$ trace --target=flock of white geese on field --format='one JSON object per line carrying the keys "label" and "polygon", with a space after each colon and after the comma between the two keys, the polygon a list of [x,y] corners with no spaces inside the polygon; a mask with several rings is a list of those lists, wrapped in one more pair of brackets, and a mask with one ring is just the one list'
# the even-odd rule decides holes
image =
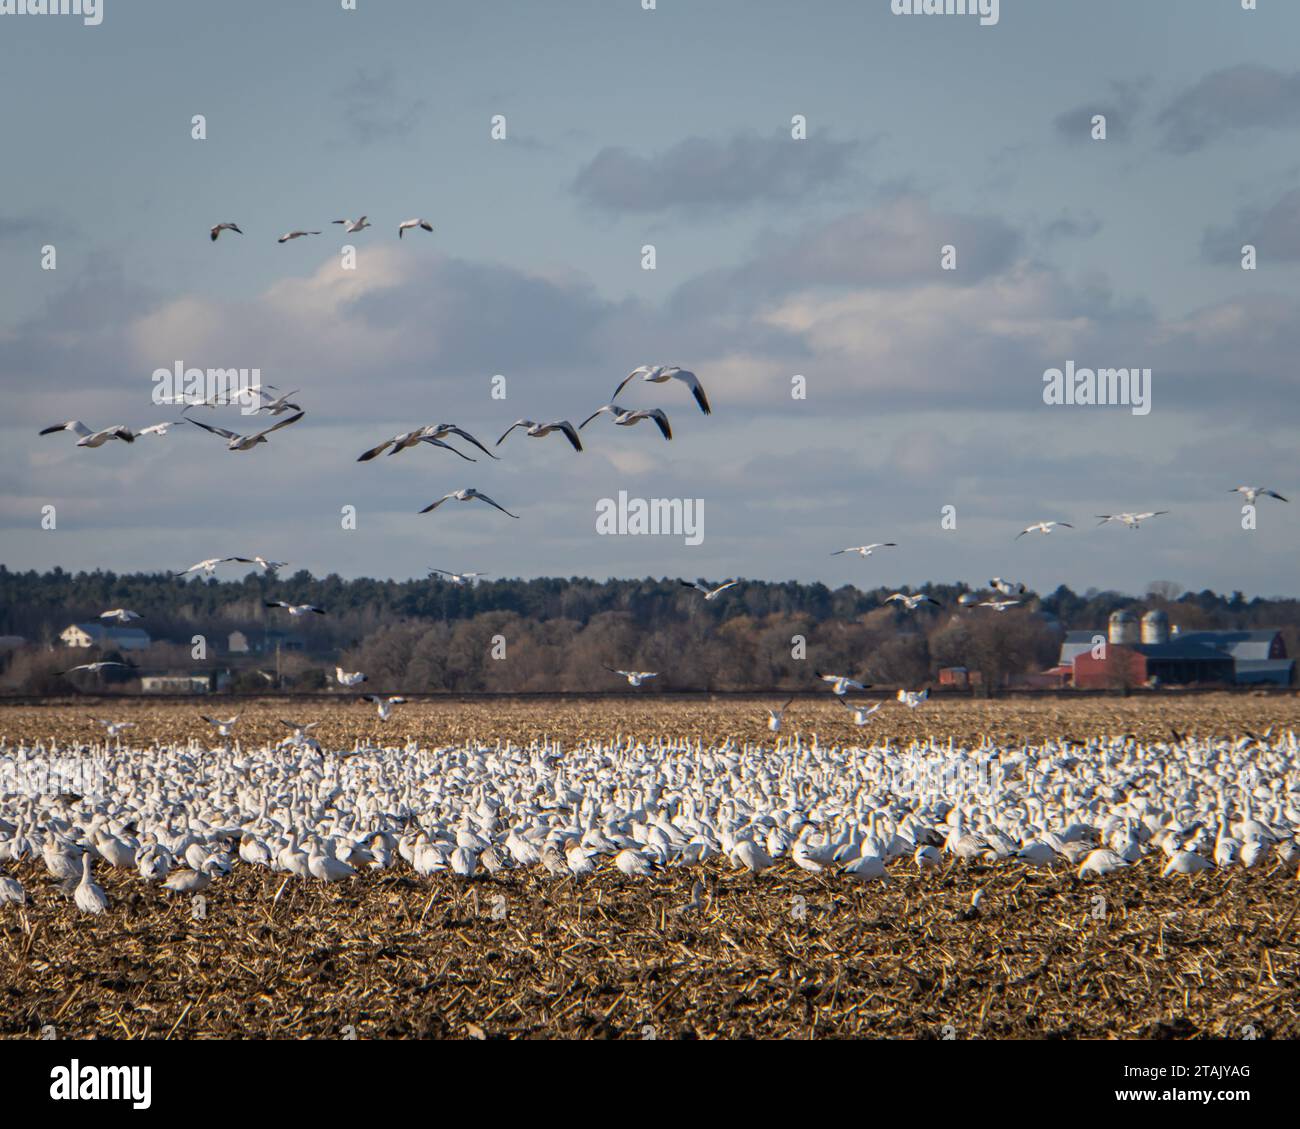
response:
{"label": "flock of white geese on field", "polygon": [[[566,750],[547,742],[353,748],[319,756],[300,739],[256,748],[158,743],[120,753],[107,745],[0,744],[0,903],[26,904],[28,893],[4,868],[27,859],[49,873],[50,893],[62,890],[84,913],[103,913],[110,902],[95,873],[111,867],[178,894],[197,894],[241,865],[281,873],[285,884],[350,881],[404,867],[421,876],[506,880],[519,871],[578,882],[601,871],[650,882],[665,868],[697,867],[711,859],[750,872],[822,873],[860,882],[893,881],[914,869],[953,866],[1058,867],[1083,881],[1130,869],[1155,880],[1215,870],[1254,875],[1300,862],[1300,740],[1291,732],[1233,739],[1184,737],[1146,744],[1125,736],[1018,746],[925,742],[861,745],[778,739],[776,748],[730,741],[712,745],[678,739],[587,741]],[[54,790],[75,776],[81,791]]]}

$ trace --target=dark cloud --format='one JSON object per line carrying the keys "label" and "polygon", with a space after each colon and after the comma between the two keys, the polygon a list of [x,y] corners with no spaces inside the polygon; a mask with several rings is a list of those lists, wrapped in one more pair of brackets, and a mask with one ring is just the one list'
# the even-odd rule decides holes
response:
{"label": "dark cloud", "polygon": [[1232,224],[1207,228],[1202,243],[1203,257],[1212,263],[1240,262],[1242,246],[1247,243],[1255,245],[1262,261],[1300,261],[1300,188],[1286,193],[1266,209],[1248,207],[1239,210]]}
{"label": "dark cloud", "polygon": [[1163,132],[1162,147],[1176,153],[1190,153],[1201,149],[1225,134],[1233,134],[1254,128],[1293,129],[1300,127],[1300,71],[1286,72],[1258,64],[1242,64],[1212,72],[1172,99],[1156,120]]}
{"label": "dark cloud", "polygon": [[795,142],[786,130],[772,135],[741,134],[725,140],[689,138],[653,156],[641,156],[619,147],[605,148],[579,171],[572,188],[586,203],[613,212],[653,213],[674,210],[705,213],[765,201],[803,200],[849,175],[862,148],[857,141],[834,141],[820,134]]}
{"label": "dark cloud", "polygon": [[1092,143],[1092,118],[1099,114],[1106,117],[1106,141],[1127,142],[1132,134],[1132,124],[1142,108],[1147,82],[1143,81],[1114,81],[1110,83],[1108,91],[1095,101],[1067,110],[1056,117],[1053,124],[1058,135],[1063,141],[1074,143]]}
{"label": "dark cloud", "polygon": [[362,145],[405,137],[413,131],[428,104],[422,99],[412,100],[403,96],[398,89],[393,68],[389,67],[372,72],[361,69],[336,93],[343,103],[342,120],[350,140]]}

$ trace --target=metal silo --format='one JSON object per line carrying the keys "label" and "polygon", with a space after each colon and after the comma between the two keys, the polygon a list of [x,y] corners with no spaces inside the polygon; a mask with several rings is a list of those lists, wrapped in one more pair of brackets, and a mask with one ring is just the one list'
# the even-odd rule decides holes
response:
{"label": "metal silo", "polygon": [[1163,644],[1169,642],[1170,630],[1169,618],[1163,610],[1155,609],[1148,611],[1141,619],[1141,641],[1145,644]]}
{"label": "metal silo", "polygon": [[1137,617],[1131,612],[1119,610],[1112,613],[1109,618],[1108,631],[1109,643],[1117,645],[1133,645],[1139,642],[1139,625]]}

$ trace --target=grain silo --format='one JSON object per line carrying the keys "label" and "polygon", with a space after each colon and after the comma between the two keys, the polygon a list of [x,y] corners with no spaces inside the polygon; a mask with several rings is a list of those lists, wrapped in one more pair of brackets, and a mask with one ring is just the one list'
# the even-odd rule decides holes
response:
{"label": "grain silo", "polygon": [[1118,645],[1136,645],[1139,641],[1139,623],[1137,618],[1133,613],[1122,610],[1117,610],[1110,615],[1108,625],[1108,639],[1111,644]]}
{"label": "grain silo", "polygon": [[1152,609],[1143,616],[1141,622],[1141,640],[1142,644],[1157,645],[1169,643],[1170,633],[1169,617],[1162,609]]}

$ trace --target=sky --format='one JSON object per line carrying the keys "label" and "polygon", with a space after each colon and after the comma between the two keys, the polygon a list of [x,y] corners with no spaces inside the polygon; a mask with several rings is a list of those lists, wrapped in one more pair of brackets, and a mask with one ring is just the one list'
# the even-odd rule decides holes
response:
{"label": "sky", "polygon": [[[1300,542],[1294,361],[1300,341],[1300,72],[1294,60],[1300,5],[1232,0],[1003,0],[994,26],[967,15],[893,15],[890,0],[616,0],[411,2],[105,0],[98,27],[74,15],[1,15],[0,370],[0,562],[11,568],[178,570],[203,557],[262,554],[320,574],[414,578],[434,567],[506,576],[733,577],[892,586],[1011,577],[1036,588],[1144,590],[1154,579],[1251,595],[1295,595]],[[253,368],[304,407],[305,418],[246,453],[194,426],[84,450],[70,433],[37,434],[63,420],[137,428],[181,416],[153,402],[156,370]],[[714,410],[703,416],[683,383],[628,385],[618,403],[667,412],[674,438],[596,418],[575,453],[561,436],[496,438],[516,419],[582,421],[643,364],[679,365],[698,374]],[[1044,372],[1065,366],[1151,369],[1150,407],[1044,403]],[[597,507],[620,494],[702,503],[703,537],[598,534]],[[421,447],[359,465],[355,457],[388,436],[439,421],[459,424],[501,457]],[[477,502],[417,512],[444,493],[472,485],[521,516],[517,521]],[[192,418],[243,432],[272,422],[231,408],[191,408]],[[1248,531],[1234,485],[1270,486],[1294,502],[1263,499]],[[1094,515],[1168,509],[1133,532]],[[872,541],[898,543],[865,559],[831,551]],[[1040,519],[1073,524],[1048,536],[1014,537]],[[364,214],[374,226],[352,235],[330,221]],[[397,238],[397,223],[418,215],[435,226]],[[212,243],[207,229],[221,221],[241,226]],[[1257,270],[1241,269],[1245,243],[1257,247]],[[293,228],[324,234],[277,244]]]}

